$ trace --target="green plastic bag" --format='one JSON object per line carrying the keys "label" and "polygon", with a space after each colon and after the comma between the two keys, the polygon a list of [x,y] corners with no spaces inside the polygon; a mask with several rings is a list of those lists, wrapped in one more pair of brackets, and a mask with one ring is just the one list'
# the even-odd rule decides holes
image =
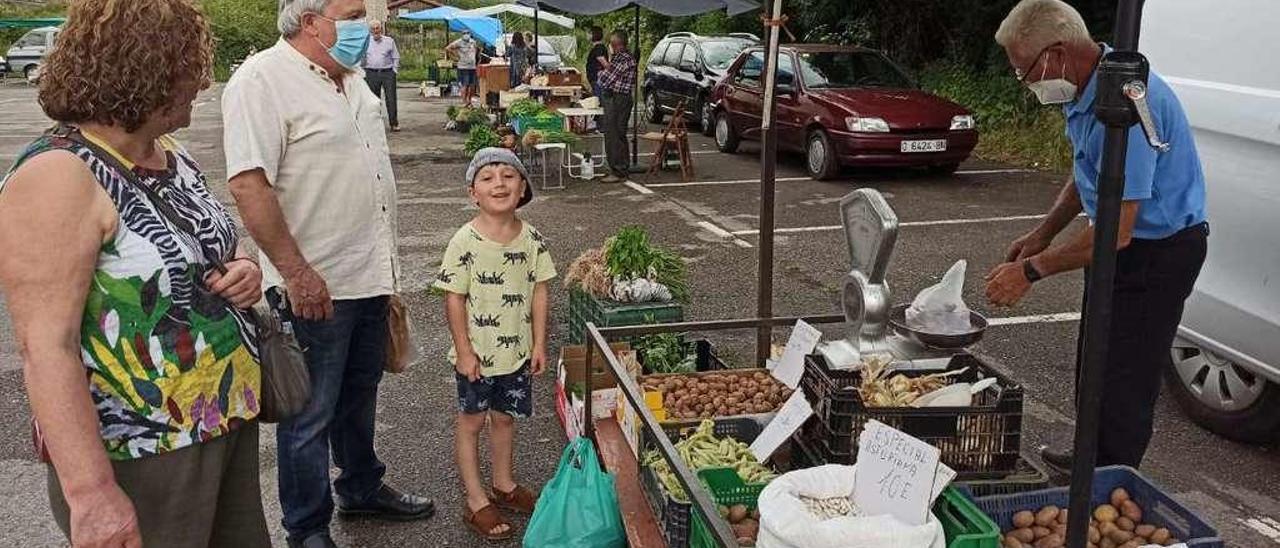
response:
{"label": "green plastic bag", "polygon": [[523,539],[523,548],[606,548],[625,547],[626,540],[612,475],[602,471],[594,446],[588,438],[578,437],[565,448],[554,477],[543,489]]}

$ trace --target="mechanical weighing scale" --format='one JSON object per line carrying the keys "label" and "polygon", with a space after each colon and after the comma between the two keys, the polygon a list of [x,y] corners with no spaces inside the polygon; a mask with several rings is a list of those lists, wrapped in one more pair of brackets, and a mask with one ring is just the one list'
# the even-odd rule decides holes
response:
{"label": "mechanical weighing scale", "polygon": [[899,223],[896,214],[879,192],[868,187],[851,192],[840,200],[840,214],[852,267],[843,280],[841,298],[843,311],[850,329],[847,339],[862,355],[885,354],[892,357],[894,369],[945,369],[952,356],[967,353],[965,349],[981,339],[987,325],[986,318],[975,312],[970,311],[971,329],[965,333],[951,334],[932,333],[910,328],[906,325],[905,312],[909,304],[892,305],[892,296],[886,277],[897,236]]}

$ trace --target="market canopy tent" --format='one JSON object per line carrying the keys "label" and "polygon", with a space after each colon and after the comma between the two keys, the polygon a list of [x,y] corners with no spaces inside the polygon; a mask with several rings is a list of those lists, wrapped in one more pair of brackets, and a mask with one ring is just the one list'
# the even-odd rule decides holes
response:
{"label": "market canopy tent", "polygon": [[11,19],[0,19],[0,29],[27,28],[37,28],[53,26],[60,26],[65,22],[65,18],[13,18]]}
{"label": "market canopy tent", "polygon": [[539,13],[533,8],[524,5],[507,3],[473,9],[462,12],[464,16],[482,17],[495,15],[501,13],[512,13],[526,17],[544,20],[565,28],[573,29],[576,23],[572,18],[550,13]]}
{"label": "market canopy tent", "polygon": [[712,11],[724,10],[731,16],[759,9],[759,3],[752,0],[517,0],[522,4],[530,6],[542,5],[571,13],[583,15],[598,15],[633,6],[646,9],[666,16],[683,16],[696,15]]}
{"label": "market canopy tent", "polygon": [[464,10],[450,6],[439,7],[401,15],[400,19],[412,21],[445,21],[448,25],[448,30],[459,32],[469,32],[480,41],[489,45],[495,45],[503,32],[502,22],[494,17],[467,15]]}

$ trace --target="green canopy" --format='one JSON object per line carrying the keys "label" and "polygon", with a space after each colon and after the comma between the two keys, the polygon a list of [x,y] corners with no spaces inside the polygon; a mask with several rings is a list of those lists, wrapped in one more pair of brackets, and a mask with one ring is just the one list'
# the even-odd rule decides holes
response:
{"label": "green canopy", "polygon": [[59,26],[65,22],[65,18],[55,17],[50,18],[14,18],[8,19],[0,18],[0,29],[21,28],[36,28],[52,26]]}

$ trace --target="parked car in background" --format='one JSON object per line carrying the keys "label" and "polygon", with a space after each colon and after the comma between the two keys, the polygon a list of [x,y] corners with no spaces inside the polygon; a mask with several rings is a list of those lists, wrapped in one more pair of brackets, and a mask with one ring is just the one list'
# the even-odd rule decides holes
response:
{"label": "parked car in background", "polygon": [[38,78],[40,65],[55,43],[60,28],[51,26],[32,29],[25,34],[10,47],[6,55],[9,70],[22,74],[30,81],[34,81]]}
{"label": "parked car in background", "polygon": [[[545,72],[556,70],[564,65],[562,58],[553,46],[549,40],[538,40],[538,66]],[[496,47],[496,51],[499,56],[504,56],[507,48],[511,43],[511,33],[502,34],[502,39]]]}
{"label": "parked car in background", "polygon": [[6,57],[0,56],[0,78],[5,77],[9,71],[9,67],[5,58]]}
{"label": "parked car in background", "polygon": [[732,34],[725,36],[701,36],[688,32],[670,33],[657,43],[650,56],[643,75],[642,90],[646,116],[651,123],[659,123],[683,101],[687,118],[702,128],[705,134],[711,135],[714,124],[713,110],[709,98],[714,87],[740,53],[747,48],[761,43],[758,38],[750,34]]}
{"label": "parked car in background", "polygon": [[1230,0],[1208,3],[1197,0],[1164,0],[1148,3],[1143,22],[1141,50],[1179,96],[1191,124],[1206,180],[1208,217],[1211,228],[1207,259],[1186,306],[1172,354],[1173,365],[1166,375],[1166,386],[1188,416],[1200,425],[1227,438],[1262,444],[1280,439],[1280,313],[1280,292],[1272,282],[1280,280],[1280,223],[1275,212],[1280,209],[1280,190],[1275,177],[1280,171],[1280,59],[1260,53],[1280,49],[1276,28],[1280,25],[1280,5],[1273,0]]}
{"label": "parked car in background", "polygon": [[[807,173],[818,180],[834,177],[842,166],[923,166],[940,173],[953,173],[970,154],[979,139],[972,114],[962,106],[918,88],[904,71],[880,52],[859,47],[817,44],[792,44],[780,48],[776,89],[778,149],[805,153]],[[763,48],[754,47],[742,53],[713,92],[714,134],[719,150],[734,153],[742,139],[760,139],[764,58]]]}

